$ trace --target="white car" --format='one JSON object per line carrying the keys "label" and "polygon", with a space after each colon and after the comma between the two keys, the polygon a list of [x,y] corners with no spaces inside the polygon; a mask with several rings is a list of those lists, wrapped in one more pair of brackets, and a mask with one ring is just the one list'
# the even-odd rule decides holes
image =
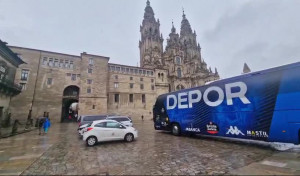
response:
{"label": "white car", "polygon": [[131,142],[138,137],[138,132],[135,128],[131,127],[127,127],[124,125],[114,120],[97,120],[99,121],[95,121],[89,126],[88,126],[87,130],[83,135],[83,140],[86,141],[87,146],[92,146],[98,143],[99,142],[105,141],[124,140],[128,142]]}
{"label": "white car", "polygon": [[110,116],[112,117],[107,117],[107,119],[114,120],[121,123],[126,126],[132,127],[133,125],[131,118],[126,116]]}

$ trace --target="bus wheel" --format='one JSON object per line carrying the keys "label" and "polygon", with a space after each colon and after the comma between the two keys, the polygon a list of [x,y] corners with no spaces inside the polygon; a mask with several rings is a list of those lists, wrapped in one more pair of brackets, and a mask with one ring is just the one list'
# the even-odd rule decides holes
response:
{"label": "bus wheel", "polygon": [[180,136],[181,132],[180,126],[178,124],[174,123],[172,126],[172,134],[176,136]]}

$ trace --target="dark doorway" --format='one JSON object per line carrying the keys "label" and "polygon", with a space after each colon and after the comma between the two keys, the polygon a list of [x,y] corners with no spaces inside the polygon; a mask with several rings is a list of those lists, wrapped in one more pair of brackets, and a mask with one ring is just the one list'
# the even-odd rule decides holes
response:
{"label": "dark doorway", "polygon": [[[0,125],[2,125],[4,119],[3,118],[3,109],[5,108],[1,107],[0,108]],[[1,127],[0,126],[0,128],[1,128]]]}
{"label": "dark doorway", "polygon": [[72,103],[78,103],[79,99],[79,87],[75,86],[69,86],[64,89],[62,103],[62,107],[61,122],[76,122],[77,118],[78,112],[69,110]]}

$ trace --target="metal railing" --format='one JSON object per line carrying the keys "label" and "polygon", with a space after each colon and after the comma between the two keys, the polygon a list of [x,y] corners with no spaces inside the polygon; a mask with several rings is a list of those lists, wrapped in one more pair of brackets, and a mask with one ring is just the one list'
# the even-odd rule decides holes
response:
{"label": "metal railing", "polygon": [[13,82],[14,81],[9,80],[5,78],[0,78],[0,84],[4,86],[5,87],[12,89],[15,91],[21,92],[20,91],[22,90],[22,86]]}

